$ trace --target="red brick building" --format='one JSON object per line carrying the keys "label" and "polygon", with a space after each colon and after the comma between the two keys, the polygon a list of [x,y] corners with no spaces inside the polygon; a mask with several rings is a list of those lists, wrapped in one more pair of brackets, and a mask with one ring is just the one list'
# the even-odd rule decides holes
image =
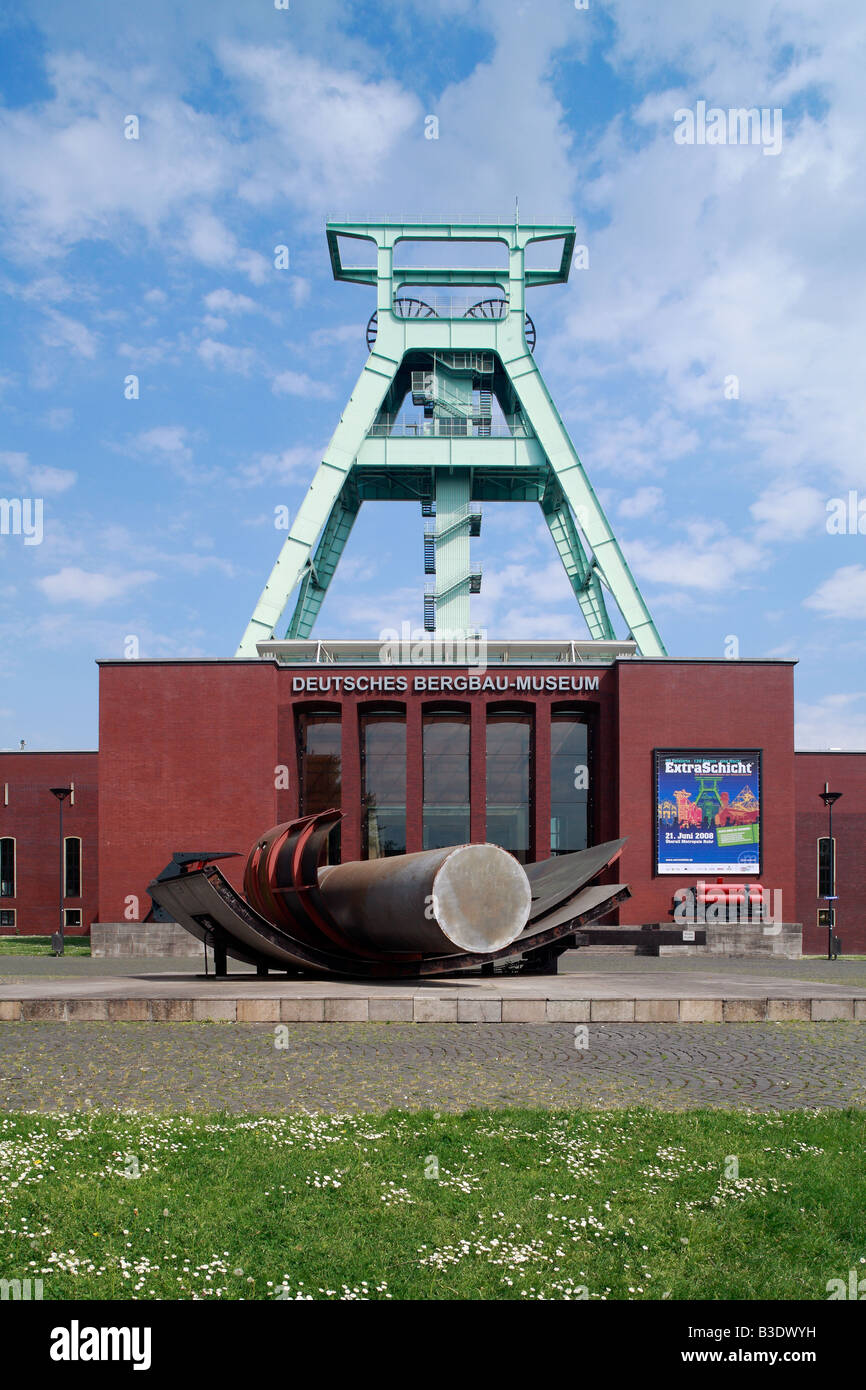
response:
{"label": "red brick building", "polygon": [[843,794],[833,808],[833,834],[837,864],[836,891],[838,895],[836,930],[842,941],[845,953],[866,953],[866,753],[828,752],[800,752],[795,755],[796,799],[796,900],[799,917],[804,926],[804,948],[823,950],[827,942],[827,928],[820,915],[827,905],[819,899],[818,872],[818,841],[828,835],[828,813],[820,795],[826,785]]}
{"label": "red brick building", "polygon": [[49,786],[74,782],[74,805],[66,803],[64,833],[82,839],[81,895],[65,903],[83,922],[141,920],[150,906],[145,887],[176,850],[240,851],[224,870],[239,888],[245,853],[261,832],[277,822],[337,803],[346,815],[331,853],[346,859],[415,850],[466,840],[493,839],[527,861],[625,835],[629,839],[616,873],[633,891],[619,918],[626,923],[669,922],[674,893],[702,876],[659,864],[660,816],[677,825],[673,804],[660,798],[657,771],[667,753],[739,764],[746,749],[759,767],[759,815],[728,810],[726,830],[702,837],[733,844],[734,868],[706,873],[708,880],[754,878],[781,896],[783,920],[804,923],[804,951],[823,951],[828,934],[818,923],[816,842],[826,831],[826,813],[818,795],[826,781],[844,794],[833,815],[838,849],[838,927],[846,953],[866,950],[866,856],[866,754],[794,753],[792,661],[680,661],[605,654],[592,662],[592,644],[494,643],[483,669],[429,662],[382,665],[369,643],[272,644],[276,655],[254,660],[101,662],[98,797],[96,754],[0,754],[0,782],[6,786],[0,837],[15,840],[15,892],[0,903],[22,933],[56,929],[59,880],[58,809]]}
{"label": "red brick building", "polygon": [[0,933],[51,934],[59,929],[61,874],[60,826],[59,803],[50,788],[63,787],[71,789],[63,804],[63,906],[65,930],[73,935],[87,932],[98,911],[98,785],[96,752],[0,752]]}

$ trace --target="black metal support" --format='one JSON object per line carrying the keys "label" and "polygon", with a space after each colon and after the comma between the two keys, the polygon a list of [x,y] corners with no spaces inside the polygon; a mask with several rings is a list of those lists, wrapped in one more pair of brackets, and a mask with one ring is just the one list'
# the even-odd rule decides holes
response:
{"label": "black metal support", "polygon": [[226,978],[227,974],[227,955],[225,942],[222,938],[220,933],[214,933],[213,947],[214,961],[214,972],[216,977]]}
{"label": "black metal support", "polygon": [[556,944],[541,948],[535,951],[527,952],[520,968],[520,974],[558,975],[558,959],[565,949],[558,941]]}
{"label": "black metal support", "polygon": [[269,973],[269,968],[266,964],[258,963],[256,967],[256,973],[257,977],[267,977]]}

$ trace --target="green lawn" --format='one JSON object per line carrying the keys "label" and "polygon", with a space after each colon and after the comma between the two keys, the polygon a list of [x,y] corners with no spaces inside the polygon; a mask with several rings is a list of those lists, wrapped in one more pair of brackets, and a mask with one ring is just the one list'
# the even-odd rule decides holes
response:
{"label": "green lawn", "polygon": [[511,1108],[451,1115],[396,1112],[380,1115],[151,1115],[89,1111],[72,1115],[13,1114],[0,1117],[0,1278],[42,1278],[45,1298],[393,1298],[827,1299],[827,1280],[866,1275],[866,1113],[805,1111],[768,1115],[705,1111],[672,1114],[646,1110],[557,1112]]}
{"label": "green lawn", "polygon": [[[47,956],[52,954],[50,935],[27,935],[23,936],[0,936],[0,955],[10,955]],[[67,935],[65,941],[65,954],[73,956],[90,956],[90,938],[79,936],[73,937]]]}

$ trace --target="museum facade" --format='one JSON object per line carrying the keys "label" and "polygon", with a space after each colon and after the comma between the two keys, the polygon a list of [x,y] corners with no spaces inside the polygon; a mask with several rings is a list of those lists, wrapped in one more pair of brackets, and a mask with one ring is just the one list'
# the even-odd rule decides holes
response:
{"label": "museum facade", "polygon": [[632,890],[616,919],[622,924],[670,923],[678,895],[702,882],[761,886],[781,920],[803,922],[805,951],[826,949],[826,882],[820,882],[820,846],[828,820],[820,795],[826,783],[844,794],[834,812],[839,932],[846,953],[866,950],[863,837],[866,826],[866,754],[794,753],[793,661],[684,660],[639,657],[629,643],[492,642],[472,666],[396,661],[376,643],[307,641],[264,643],[258,659],[101,662],[99,753],[0,753],[0,931],[55,931],[59,912],[59,809],[50,787],[74,784],[64,807],[64,908],[67,931],[86,931],[92,922],[142,921],[151,906],[146,887],[177,850],[239,853],[222,867],[238,889],[244,857],[255,840],[273,824],[335,806],[345,814],[329,845],[332,860],[374,858],[469,841],[498,843],[526,863],[625,837],[615,876]]}

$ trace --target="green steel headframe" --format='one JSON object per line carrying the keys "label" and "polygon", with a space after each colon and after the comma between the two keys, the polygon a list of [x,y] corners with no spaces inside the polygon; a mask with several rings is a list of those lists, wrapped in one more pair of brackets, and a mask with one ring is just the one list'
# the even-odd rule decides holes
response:
{"label": "green steel headframe", "polygon": [[[526,311],[525,288],[567,282],[576,232],[570,225],[515,223],[327,223],[327,237],[334,279],[376,286],[377,306],[368,326],[368,357],[235,654],[255,657],[257,642],[271,639],[293,592],[299,590],[287,637],[309,637],[363,500],[420,500],[425,521],[424,543],[425,602],[425,626],[438,633],[470,630],[470,594],[480,591],[481,574],[471,563],[469,538],[480,534],[480,501],[536,501],[540,506],[593,639],[615,638],[604,595],[611,595],[642,655],[666,655],[661,639],[534,359],[534,327]],[[505,246],[506,266],[443,268],[395,265],[395,247],[402,242],[486,242]],[[525,268],[527,245],[545,241],[562,242],[560,265],[550,269]],[[358,239],[375,243],[376,267],[343,265],[343,247]],[[403,410],[409,398],[419,414],[413,419]]]}

